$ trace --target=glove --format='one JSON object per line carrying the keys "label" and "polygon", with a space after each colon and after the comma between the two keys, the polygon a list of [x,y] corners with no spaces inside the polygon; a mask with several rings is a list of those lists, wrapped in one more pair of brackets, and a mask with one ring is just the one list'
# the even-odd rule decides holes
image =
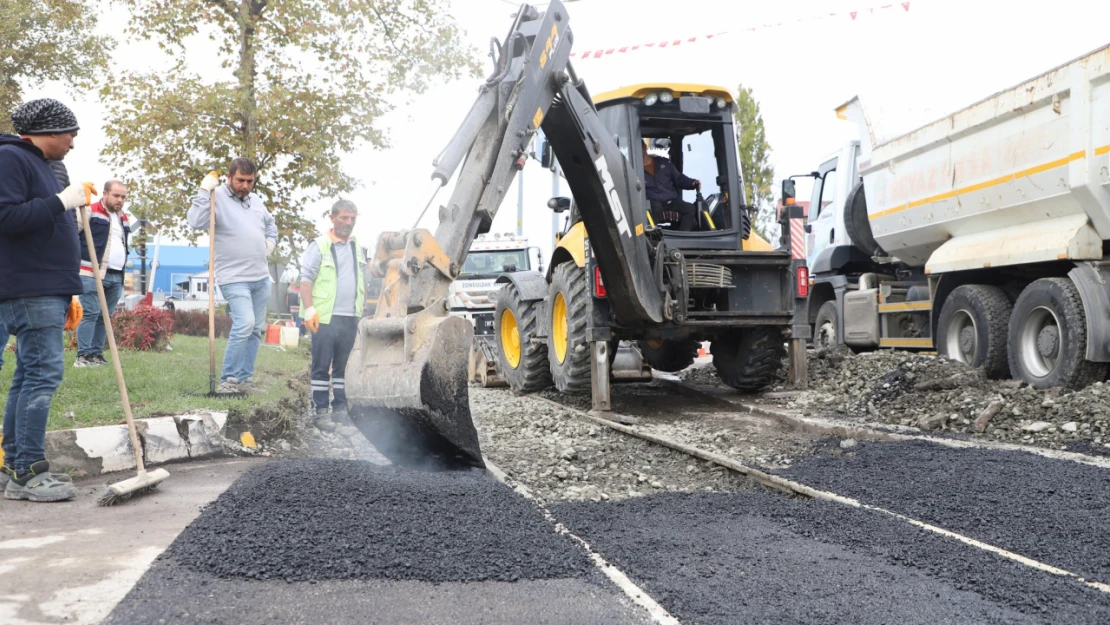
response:
{"label": "glove", "polygon": [[267,257],[269,257],[272,253],[275,247],[275,246],[274,242],[268,240],[266,241],[267,253]]}
{"label": "glove", "polygon": [[202,190],[211,193],[219,184],[218,171],[210,171],[202,180],[200,186]]}
{"label": "glove", "polygon": [[309,329],[312,333],[316,333],[318,331],[320,323],[319,318],[315,310],[314,306],[311,306],[305,310],[302,316],[305,327]]}
{"label": "glove", "polygon": [[93,183],[75,183],[70,185],[60,193],[56,195],[62,202],[65,209],[68,210],[90,205],[92,197],[98,194]]}
{"label": "glove", "polygon": [[73,295],[70,306],[67,312],[64,328],[65,331],[71,331],[77,328],[83,316],[83,308],[78,297]]}

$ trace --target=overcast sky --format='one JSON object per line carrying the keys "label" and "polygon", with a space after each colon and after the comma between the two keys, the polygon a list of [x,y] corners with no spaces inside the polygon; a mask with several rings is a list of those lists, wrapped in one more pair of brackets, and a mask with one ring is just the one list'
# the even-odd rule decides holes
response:
{"label": "overcast sky", "polygon": [[[1075,0],[1031,4],[980,0],[915,0],[907,3],[860,0],[782,0],[758,3],[720,0],[579,0],[567,5],[577,52],[697,37],[697,42],[572,61],[592,93],[641,82],[690,82],[722,85],[734,91],[739,83],[753,88],[762,109],[777,179],[811,170],[856,131],[835,117],[834,108],[859,94],[880,137],[893,137],[1110,43],[1110,3]],[[410,228],[428,198],[432,158],[444,147],[473,101],[479,81],[465,80],[438,86],[378,120],[394,144],[388,151],[361,150],[347,157],[345,169],[363,184],[351,197],[361,209],[356,234],[370,242],[380,231]],[[102,183],[114,173],[101,160],[103,106],[94,97],[76,101],[53,85],[30,92],[31,97],[52,96],[72,104],[83,130],[66,162],[74,178]],[[490,36],[504,37],[517,5],[503,0],[451,0],[452,11],[483,60]],[[532,161],[526,170],[524,232],[537,245],[550,249],[551,215],[544,204],[551,191],[551,174]],[[166,63],[154,47],[121,40],[113,60],[118,67],[140,70]],[[508,232],[516,229],[517,191],[513,185],[495,221],[495,231]],[[105,1],[99,35],[117,37],[127,13]],[[211,73],[214,59],[206,46],[191,47],[189,62]],[[420,226],[435,229],[434,210]],[[317,215],[331,202],[305,208]],[[724,32],[709,41],[701,36]]]}

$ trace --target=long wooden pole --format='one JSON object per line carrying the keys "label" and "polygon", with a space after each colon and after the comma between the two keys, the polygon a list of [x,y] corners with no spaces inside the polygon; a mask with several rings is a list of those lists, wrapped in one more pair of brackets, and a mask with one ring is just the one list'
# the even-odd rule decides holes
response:
{"label": "long wooden pole", "polygon": [[143,450],[139,440],[134,422],[126,384],[123,373],[106,298],[90,224],[89,210],[87,206],[80,208],[84,232],[97,290],[102,319],[105,327],[107,341],[112,355],[113,363],[137,469],[138,474],[141,479],[145,479],[146,472],[143,457]]}
{"label": "long wooden pole", "polygon": [[209,242],[208,296],[209,302],[208,311],[209,317],[210,387],[210,394],[216,394],[215,334],[215,307],[214,300],[215,278],[215,240],[216,208],[215,189],[210,192]]}

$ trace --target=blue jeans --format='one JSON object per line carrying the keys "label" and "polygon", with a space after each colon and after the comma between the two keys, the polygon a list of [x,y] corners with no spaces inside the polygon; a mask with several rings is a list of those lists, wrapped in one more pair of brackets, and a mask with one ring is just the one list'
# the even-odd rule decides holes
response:
{"label": "blue jeans", "polygon": [[[78,355],[86,357],[97,356],[102,356],[106,339],[106,331],[101,312],[97,290],[94,278],[82,276],[81,280],[85,291],[80,297],[80,301],[83,308],[83,317],[77,329]],[[113,313],[123,290],[123,275],[108,273],[103,279],[103,284],[108,310]]]}
{"label": "blue jeans", "polygon": [[255,360],[267,326],[266,319],[267,305],[271,290],[271,282],[268,278],[253,282],[242,282],[223,285],[219,287],[228,304],[228,308],[232,323],[224,356],[221,382],[233,377],[240,383],[249,381],[254,372]]}
{"label": "blue jeans", "polygon": [[63,328],[71,297],[45,296],[0,301],[0,321],[16,338],[16,367],[6,404],[3,425],[3,448],[6,463],[20,473],[26,473],[34,462],[45,459],[44,443],[47,423],[53,394],[62,382],[64,371],[64,347]]}
{"label": "blue jeans", "polygon": [[1,321],[0,324],[0,369],[2,369],[4,363],[4,359],[3,355],[6,350],[9,341],[10,335],[5,326]]}

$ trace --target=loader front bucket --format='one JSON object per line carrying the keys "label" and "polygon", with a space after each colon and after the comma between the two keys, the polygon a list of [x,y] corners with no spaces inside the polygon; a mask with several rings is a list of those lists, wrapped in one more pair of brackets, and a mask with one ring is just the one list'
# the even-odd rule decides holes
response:
{"label": "loader front bucket", "polygon": [[346,385],[349,416],[357,427],[378,450],[397,466],[425,470],[485,468],[470,410],[467,376],[468,355],[473,335],[473,327],[466,319],[452,316],[433,316],[425,311],[400,317],[361,320],[359,335],[347,366]]}

